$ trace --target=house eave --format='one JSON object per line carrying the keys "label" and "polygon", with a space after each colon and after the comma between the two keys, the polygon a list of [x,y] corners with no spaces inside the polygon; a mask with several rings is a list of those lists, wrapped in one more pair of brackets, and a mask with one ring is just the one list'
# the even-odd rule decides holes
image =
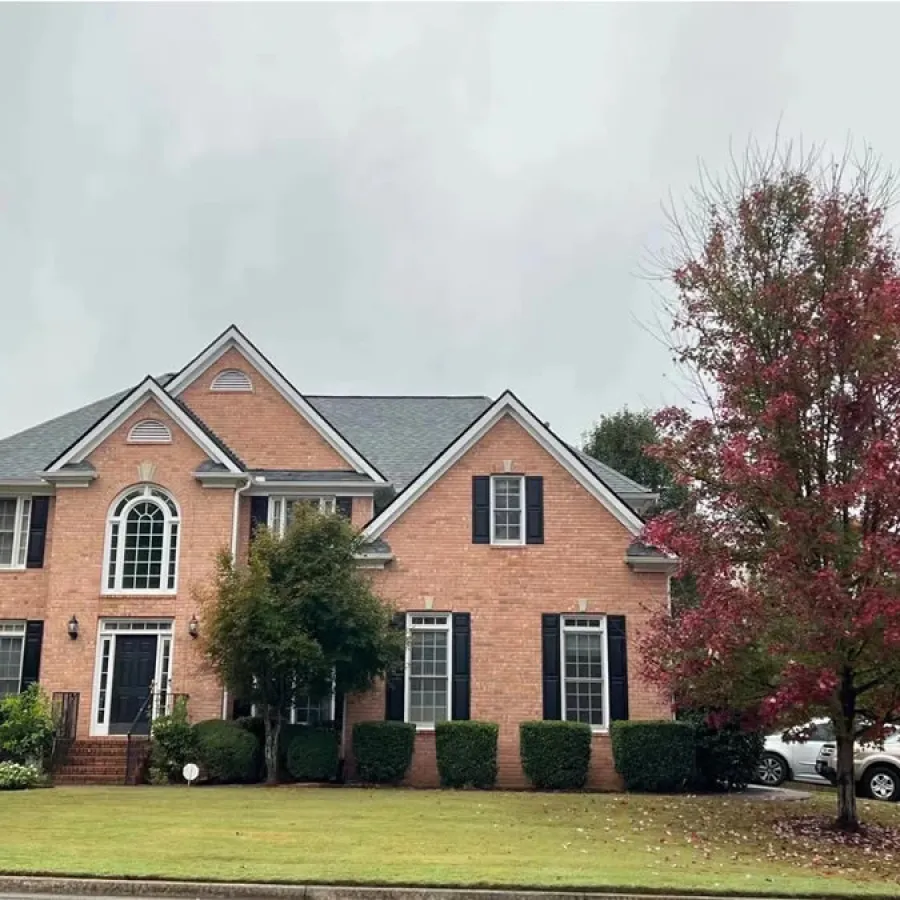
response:
{"label": "house eave", "polygon": [[679,559],[670,557],[666,558],[660,558],[637,556],[625,556],[625,562],[633,572],[640,573],[653,573],[674,574],[677,570],[679,566]]}
{"label": "house eave", "polygon": [[205,488],[218,488],[231,489],[240,487],[246,484],[246,476],[242,473],[220,472],[209,472],[195,471],[193,475],[201,484]]}
{"label": "house eave", "polygon": [[75,487],[86,488],[90,486],[97,477],[96,472],[73,472],[57,471],[43,473],[43,477],[47,483],[57,488],[64,487]]}
{"label": "house eave", "polygon": [[33,495],[45,495],[52,496],[54,493],[54,486],[42,478],[8,478],[6,479],[0,479],[0,493],[5,495],[26,493]]}

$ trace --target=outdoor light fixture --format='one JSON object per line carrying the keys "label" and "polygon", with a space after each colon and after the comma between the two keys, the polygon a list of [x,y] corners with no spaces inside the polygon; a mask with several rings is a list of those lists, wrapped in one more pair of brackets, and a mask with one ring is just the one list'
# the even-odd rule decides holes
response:
{"label": "outdoor light fixture", "polygon": [[73,640],[77,639],[79,632],[79,624],[75,615],[73,615],[67,624],[67,630],[69,637]]}
{"label": "outdoor light fixture", "polygon": [[196,638],[199,633],[199,623],[196,617],[196,615],[192,615],[191,619],[188,626],[188,632],[192,638]]}

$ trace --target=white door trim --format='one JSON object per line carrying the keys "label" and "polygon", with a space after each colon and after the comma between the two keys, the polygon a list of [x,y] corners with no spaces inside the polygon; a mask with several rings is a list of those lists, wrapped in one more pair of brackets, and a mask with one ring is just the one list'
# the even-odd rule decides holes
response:
{"label": "white door trim", "polygon": [[[116,638],[118,634],[135,635],[141,634],[158,636],[154,677],[154,683],[171,691],[174,651],[174,619],[165,617],[149,618],[117,617],[100,619],[98,624],[89,736],[109,736],[109,713],[115,660]],[[104,659],[106,663],[106,671],[102,671]],[[160,710],[154,709],[153,714],[159,714]],[[101,709],[101,691],[104,695]]]}

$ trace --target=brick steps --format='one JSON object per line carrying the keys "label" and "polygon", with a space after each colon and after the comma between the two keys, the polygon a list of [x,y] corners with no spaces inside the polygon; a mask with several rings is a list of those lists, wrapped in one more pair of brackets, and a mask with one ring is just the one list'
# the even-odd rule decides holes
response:
{"label": "brick steps", "polygon": [[[54,773],[54,782],[59,785],[96,784],[124,784],[127,770],[127,741],[119,739],[86,739],[74,743],[69,749],[64,760]],[[149,743],[142,742],[141,748],[145,754],[149,749]]]}

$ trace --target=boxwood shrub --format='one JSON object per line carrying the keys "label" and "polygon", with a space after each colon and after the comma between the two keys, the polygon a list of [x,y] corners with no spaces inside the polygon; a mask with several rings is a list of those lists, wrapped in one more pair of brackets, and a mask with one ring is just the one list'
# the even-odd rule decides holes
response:
{"label": "boxwood shrub", "polygon": [[610,731],[613,754],[616,771],[622,776],[627,790],[638,792],[673,792],[683,790],[691,784],[695,770],[695,732],[692,724],[676,721],[618,721],[612,723]]}
{"label": "boxwood shrub", "polygon": [[314,781],[319,782],[332,781],[337,778],[339,757],[338,734],[332,729],[303,726],[302,730],[296,730],[287,747],[286,756],[286,767],[291,776],[298,781]]}
{"label": "boxwood shrub", "polygon": [[585,723],[557,721],[533,721],[520,724],[520,753],[524,774],[537,789],[568,790],[583,788],[587,780],[591,751],[591,727]]}
{"label": "boxwood shrub", "polygon": [[193,728],[199,765],[210,782],[223,784],[253,782],[259,778],[261,746],[255,736],[232,720],[211,719],[197,723]]}
{"label": "boxwood shrub", "polygon": [[497,755],[498,725],[490,722],[472,721],[450,721],[438,723],[435,730],[437,766],[442,786],[454,788],[472,787],[486,789],[494,786],[497,776]]}
{"label": "boxwood shrub", "polygon": [[415,724],[392,721],[357,722],[353,727],[353,751],[360,780],[373,783],[394,783],[402,780],[409,768],[412,758],[416,729]]}

